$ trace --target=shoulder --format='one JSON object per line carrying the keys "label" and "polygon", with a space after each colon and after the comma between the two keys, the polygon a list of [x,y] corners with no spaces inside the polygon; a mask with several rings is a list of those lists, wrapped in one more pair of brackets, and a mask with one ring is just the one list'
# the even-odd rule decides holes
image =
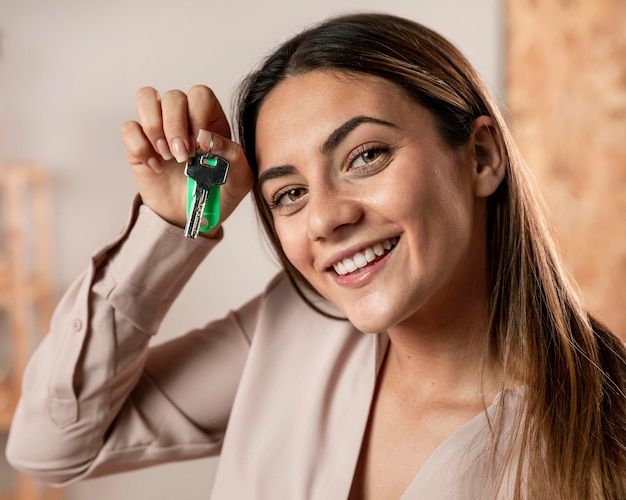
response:
{"label": "shoulder", "polygon": [[[236,315],[241,326],[251,341],[253,336],[258,342],[259,337],[271,337],[275,340],[285,334],[293,340],[297,338],[307,337],[307,332],[315,333],[315,337],[319,340],[321,336],[331,335],[335,332],[342,331],[357,332],[354,328],[344,317],[339,310],[322,297],[310,290],[302,287],[298,291],[285,272],[281,272],[270,281],[262,293],[237,310]],[[296,331],[305,335],[293,335]]]}
{"label": "shoulder", "polygon": [[302,315],[302,317],[317,317],[332,321],[345,318],[341,311],[320,295],[311,289],[301,284],[295,285],[289,278],[285,272],[281,272],[274,277],[268,284],[263,295],[263,301],[264,307],[274,310],[280,310],[283,314],[289,312],[296,315]]}

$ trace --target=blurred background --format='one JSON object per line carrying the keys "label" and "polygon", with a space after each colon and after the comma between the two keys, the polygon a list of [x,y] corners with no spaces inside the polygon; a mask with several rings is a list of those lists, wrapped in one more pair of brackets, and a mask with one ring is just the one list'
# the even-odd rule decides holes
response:
{"label": "blurred background", "polygon": [[[81,0],[0,0],[0,177],[26,197],[13,203],[19,213],[4,225],[2,249],[17,240],[21,250],[14,253],[15,259],[28,252],[30,265],[44,277],[37,283],[38,320],[45,323],[49,308],[87,264],[91,253],[116,236],[125,223],[135,189],[118,133],[122,122],[136,118],[134,95],[137,89],[148,84],[163,92],[175,88],[185,91],[197,82],[211,86],[226,110],[231,109],[231,95],[241,79],[276,45],[308,25],[332,15],[354,11],[382,10],[378,0],[320,0],[300,3],[286,0],[219,2],[208,0],[110,0],[98,3]],[[626,329],[626,232],[623,225],[626,212],[626,4],[620,0],[577,1],[549,0],[386,0],[383,11],[412,18],[444,34],[464,52],[493,91],[543,189],[560,244],[592,310],[619,334]],[[176,335],[240,305],[259,291],[278,269],[261,235],[251,203],[247,200],[225,224],[226,239],[198,270],[163,325],[156,343]],[[71,500],[208,499],[217,459],[202,459],[87,481],[40,495]],[[0,384],[20,370],[19,355],[12,354],[11,317],[0,312]],[[0,460],[0,489],[32,488],[37,496],[39,487],[26,484]],[[17,297],[29,298],[28,291],[11,289],[7,310],[17,310]],[[0,427],[0,446],[3,450],[7,434]],[[28,171],[25,182],[8,182]],[[0,216],[15,213],[3,207]]]}

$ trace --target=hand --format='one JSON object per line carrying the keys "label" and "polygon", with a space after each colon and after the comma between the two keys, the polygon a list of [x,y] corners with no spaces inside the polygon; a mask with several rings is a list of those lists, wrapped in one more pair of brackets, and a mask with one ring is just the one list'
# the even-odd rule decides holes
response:
{"label": "hand", "polygon": [[[228,217],[251,188],[253,183],[253,175],[240,146],[230,139],[230,126],[218,100],[208,86],[198,85],[192,87],[187,94],[177,90],[166,92],[161,99],[157,90],[146,86],[137,92],[136,101],[140,121],[129,121],[123,124],[121,134],[130,166],[144,204],[148,206],[160,217],[173,224],[184,227],[186,220],[186,177],[184,173],[184,163],[198,150],[208,150],[212,131],[215,137],[212,152],[225,158],[230,164],[228,180],[221,188],[220,224]],[[210,232],[216,233],[219,227]]]}

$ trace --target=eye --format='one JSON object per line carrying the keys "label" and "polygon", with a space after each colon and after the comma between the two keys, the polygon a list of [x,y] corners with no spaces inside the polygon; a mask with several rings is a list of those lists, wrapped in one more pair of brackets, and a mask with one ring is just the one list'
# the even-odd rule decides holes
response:
{"label": "eye", "polygon": [[269,209],[282,208],[289,208],[298,203],[301,199],[307,192],[307,188],[297,187],[291,187],[278,191],[272,198],[269,204]]}
{"label": "eye", "polygon": [[353,169],[369,171],[381,165],[389,157],[390,149],[388,146],[380,145],[361,145],[348,157],[348,168]]}

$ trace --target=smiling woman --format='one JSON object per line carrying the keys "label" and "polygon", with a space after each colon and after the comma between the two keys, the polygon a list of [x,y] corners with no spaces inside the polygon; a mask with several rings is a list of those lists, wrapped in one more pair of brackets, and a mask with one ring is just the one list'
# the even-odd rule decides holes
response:
{"label": "smiling woman", "polygon": [[[187,94],[144,88],[136,96],[141,119],[124,124],[122,135],[139,190],[126,231],[95,257],[91,266],[59,303],[50,333],[30,362],[8,445],[8,457],[17,468],[56,484],[164,462],[220,454],[213,498],[430,498],[624,498],[626,494],[626,352],[621,342],[586,312],[562,268],[517,150],[495,105],[469,63],[447,40],[415,22],[386,15],[360,14],[333,18],[283,43],[242,85],[238,101],[239,142],[231,142],[229,125],[218,101],[208,87],[194,86]],[[237,311],[157,347],[147,346],[162,318],[199,263],[222,237],[221,225],[197,239],[183,238],[185,177],[180,164],[199,149],[230,161],[229,177],[221,195],[221,223],[252,188],[263,225],[285,269],[262,294]]]}
{"label": "smiling woman", "polygon": [[[475,141],[453,149],[441,139],[432,115],[395,85],[379,77],[355,77],[324,71],[309,71],[279,83],[260,107],[256,125],[256,154],[262,198],[271,211],[273,227],[286,258],[318,293],[337,306],[359,330],[371,332],[407,330],[421,330],[413,321],[426,310],[429,318],[447,318],[453,309],[460,323],[463,309],[473,316],[476,307],[485,308],[485,243],[486,197],[497,188],[504,174],[500,145],[489,132],[491,122],[484,118],[477,122]],[[364,254],[374,254],[374,247],[384,249],[382,257],[368,262]],[[297,98],[298,113],[288,113]],[[323,108],[325,120],[314,119]],[[350,272],[335,273],[335,266]],[[478,147],[482,157],[476,161]]]}

